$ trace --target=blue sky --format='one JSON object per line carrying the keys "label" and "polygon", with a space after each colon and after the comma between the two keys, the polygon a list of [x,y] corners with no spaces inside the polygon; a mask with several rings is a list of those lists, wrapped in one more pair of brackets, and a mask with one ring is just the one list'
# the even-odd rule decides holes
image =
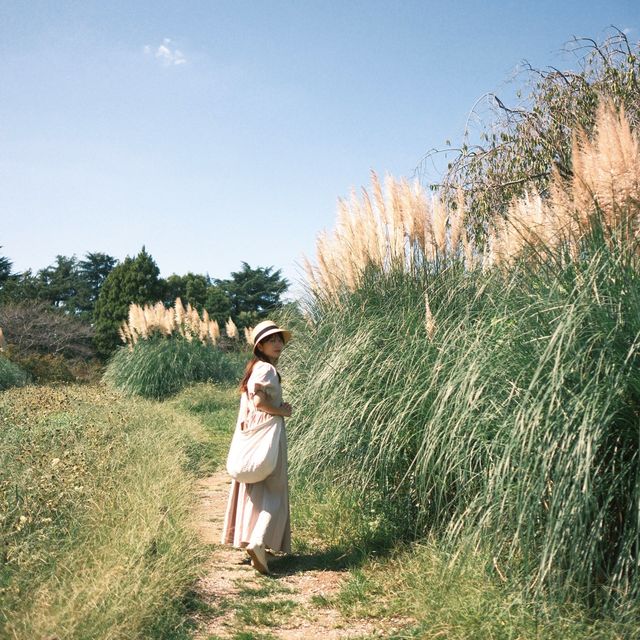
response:
{"label": "blue sky", "polygon": [[640,6],[636,0],[582,1],[408,1],[244,2],[240,1],[124,2],[0,0],[0,253],[12,259],[15,271],[51,265],[57,254],[82,256],[88,251],[102,251],[121,259],[146,245],[164,276],[191,271],[223,279],[247,260],[252,266],[274,266],[295,281],[301,254],[313,255],[317,232],[333,226],[337,198],[369,182],[369,171],[411,176],[426,151],[461,139],[469,112],[477,99],[488,92],[513,96],[513,74],[524,58],[536,66],[574,66],[574,58],[561,50],[573,35],[603,40],[611,24],[626,30],[632,42],[640,39]]}

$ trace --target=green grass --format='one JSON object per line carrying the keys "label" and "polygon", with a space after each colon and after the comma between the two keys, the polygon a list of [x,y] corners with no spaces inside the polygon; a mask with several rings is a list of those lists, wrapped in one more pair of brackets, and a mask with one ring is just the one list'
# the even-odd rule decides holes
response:
{"label": "green grass", "polygon": [[[310,304],[310,325],[299,327],[297,338],[283,354],[283,384],[296,412],[288,425],[294,508],[307,513],[303,527],[327,542],[348,539],[346,546],[382,550],[398,543],[433,536],[444,551],[464,561],[463,548],[481,549],[498,563],[512,590],[529,603],[574,604],[602,614],[634,615],[640,592],[638,561],[640,474],[638,430],[640,423],[640,280],[636,249],[604,241],[595,223],[576,260],[559,252],[548,262],[519,262],[506,271],[466,272],[455,262],[427,267],[421,275],[370,272],[362,288],[329,305],[319,298]],[[436,332],[430,340],[425,329],[424,290],[428,290]],[[339,511],[332,525],[329,515],[333,506]]]}
{"label": "green grass", "polygon": [[248,601],[239,603],[235,611],[235,618],[243,625],[252,627],[259,626],[264,626],[273,627],[278,625],[280,619],[293,611],[297,606],[295,602],[291,600],[260,600],[255,598]]}
{"label": "green grass", "polygon": [[225,466],[228,449],[236,422],[240,396],[237,387],[228,385],[215,385],[208,383],[201,383],[192,385],[185,389],[168,403],[177,411],[191,415],[201,424],[206,437],[204,441],[194,442],[186,446],[189,460],[189,466],[197,475],[202,476],[211,474]]}
{"label": "green grass", "polygon": [[0,399],[0,530],[3,542],[0,570],[1,599],[0,636],[15,638],[153,638],[182,639],[190,636],[188,613],[200,605],[189,592],[205,556],[191,524],[193,474],[188,471],[187,447],[207,439],[198,421],[158,403],[124,398],[101,387],[81,386],[29,387],[5,391]]}
{"label": "green grass", "polygon": [[505,581],[496,573],[492,559],[477,552],[471,552],[463,563],[455,562],[432,539],[397,551],[393,558],[381,562],[373,561],[363,568],[353,572],[336,599],[336,603],[343,615],[350,619],[370,617],[395,621],[389,625],[402,629],[384,636],[388,640],[445,638],[458,640],[477,639],[515,640],[521,638],[544,640],[629,640],[640,637],[637,619],[617,620],[606,616],[594,618],[587,608],[571,604],[533,602],[523,597],[521,591]]}
{"label": "green grass", "polygon": [[23,369],[3,356],[0,355],[0,391],[16,386],[22,386],[27,383],[28,375]]}
{"label": "green grass", "polygon": [[145,340],[139,340],[133,348],[123,346],[116,351],[110,360],[104,375],[104,381],[130,395],[135,395],[155,399],[165,399],[193,383],[202,382],[232,383],[240,378],[241,371],[239,358],[236,354],[228,353],[210,345],[206,345],[196,340],[189,341],[179,336],[169,338],[155,335]]}
{"label": "green grass", "polygon": [[[238,631],[232,636],[232,640],[275,640],[276,636],[270,633],[263,633],[248,631]],[[206,640],[222,640],[221,636],[215,635],[210,635]]]}

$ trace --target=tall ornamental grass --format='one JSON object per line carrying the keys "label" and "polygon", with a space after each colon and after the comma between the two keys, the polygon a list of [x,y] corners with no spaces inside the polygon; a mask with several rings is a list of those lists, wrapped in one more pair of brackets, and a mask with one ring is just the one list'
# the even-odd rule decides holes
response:
{"label": "tall ornamental grass", "polygon": [[175,412],[170,406],[120,396],[92,386],[27,387],[5,391],[0,399],[0,532],[3,544],[0,560],[0,637],[20,640],[59,638],[84,640],[178,638],[188,636],[184,624],[184,601],[205,557],[192,523],[193,476],[186,468],[191,465],[187,451],[206,439],[198,421]]}
{"label": "tall ornamental grass", "polygon": [[[120,327],[120,336],[125,345],[116,351],[110,360],[104,375],[104,381],[130,394],[156,399],[163,399],[196,382],[213,382],[236,381],[241,371],[237,354],[219,347],[220,331],[217,321],[210,319],[206,310],[201,317],[197,310],[189,305],[185,308],[178,297],[173,308],[165,308],[162,302],[142,307],[135,304],[130,305],[128,321]],[[230,318],[226,324],[227,339],[234,341],[238,339],[237,328]]]}
{"label": "tall ornamental grass", "polygon": [[605,106],[601,109],[595,138],[578,137],[574,146],[575,172],[571,182],[556,176],[548,199],[532,195],[513,205],[511,218],[491,229],[482,243],[465,238],[462,198],[458,210],[448,211],[411,185],[388,180],[386,199],[374,178],[374,198],[352,199],[332,236],[319,239],[317,266],[309,266],[311,294],[307,320],[288,353],[285,382],[298,410],[290,425],[292,471],[299,486],[325,487],[355,501],[368,517],[358,521],[389,538],[434,535],[456,553],[469,544],[492,558],[492,570],[534,592],[580,599],[593,604],[621,603],[630,608],[639,596],[640,528],[640,382],[639,181],[638,142],[623,117]]}
{"label": "tall ornamental grass", "polygon": [[132,348],[122,347],[117,350],[110,360],[104,375],[104,381],[128,394],[157,399],[163,399],[176,393],[184,387],[196,382],[217,382],[234,381],[239,378],[241,369],[235,354],[225,352],[214,346],[195,340],[190,341],[179,336],[169,338],[155,335],[147,339],[139,340]]}

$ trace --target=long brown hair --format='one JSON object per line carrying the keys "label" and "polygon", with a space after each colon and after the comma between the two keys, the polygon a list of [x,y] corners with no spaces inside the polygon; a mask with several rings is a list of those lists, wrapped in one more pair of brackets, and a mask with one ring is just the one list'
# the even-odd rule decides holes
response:
{"label": "long brown hair", "polygon": [[[259,350],[261,349],[256,349],[254,356],[248,363],[246,366],[244,374],[239,386],[240,392],[243,393],[247,392],[247,387],[248,381],[252,373],[254,366],[259,362],[265,362],[269,364],[272,364],[267,357]],[[281,382],[281,377],[278,371],[278,378]]]}

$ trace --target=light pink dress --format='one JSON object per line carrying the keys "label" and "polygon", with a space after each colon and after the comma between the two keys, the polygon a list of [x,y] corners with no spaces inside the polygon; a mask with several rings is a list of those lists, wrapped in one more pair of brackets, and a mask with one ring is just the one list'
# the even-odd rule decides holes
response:
{"label": "light pink dress", "polygon": [[[282,422],[278,462],[274,471],[269,477],[259,483],[245,484],[232,479],[222,533],[222,544],[230,544],[236,547],[245,547],[249,544],[263,544],[266,548],[276,551],[291,552],[291,542],[287,466],[287,444],[283,417]],[[254,408],[252,400],[257,389],[263,391],[271,403],[278,406],[282,403],[282,391],[277,372],[273,365],[259,361],[254,367],[247,384],[247,395],[243,394],[238,417],[239,423],[245,420],[255,426],[274,417]]]}

